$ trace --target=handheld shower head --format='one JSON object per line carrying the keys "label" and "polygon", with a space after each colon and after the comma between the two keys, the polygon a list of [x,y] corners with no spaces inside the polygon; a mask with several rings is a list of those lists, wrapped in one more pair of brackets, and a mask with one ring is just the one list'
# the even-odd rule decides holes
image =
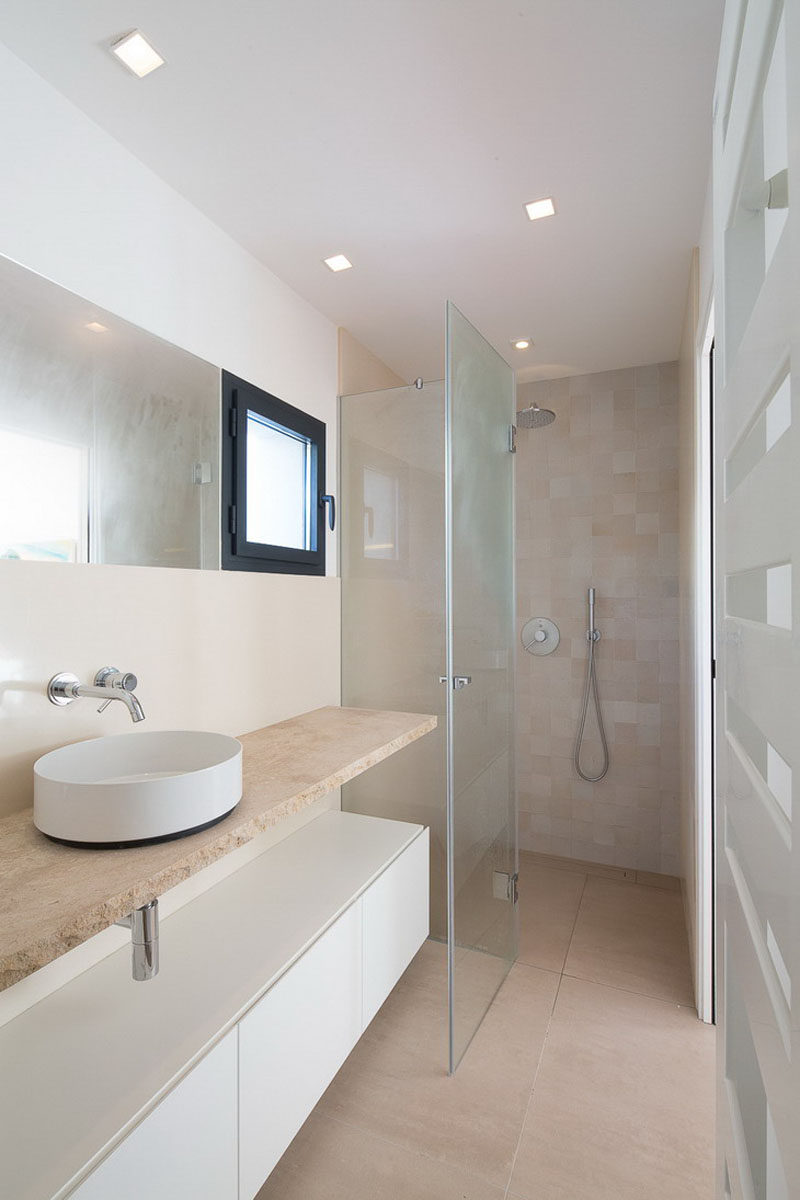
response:
{"label": "handheld shower head", "polygon": [[555,419],[555,413],[550,410],[541,408],[535,404],[515,413],[518,428],[538,428],[552,423]]}

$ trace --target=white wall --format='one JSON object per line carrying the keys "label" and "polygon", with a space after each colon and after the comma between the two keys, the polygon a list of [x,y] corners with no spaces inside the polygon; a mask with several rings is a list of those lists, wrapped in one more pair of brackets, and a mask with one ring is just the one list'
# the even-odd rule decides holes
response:
{"label": "white wall", "polygon": [[[0,562],[0,815],[31,803],[31,764],[39,753],[65,741],[133,728],[117,704],[98,717],[91,702],[80,702],[67,711],[49,705],[43,695],[48,677],[60,669],[87,676],[106,662],[137,673],[148,719],[143,728],[206,727],[242,732],[339,699],[339,580],[137,568]],[[245,378],[326,421],[328,428],[328,478],[335,491],[337,356],[337,329],[21,62],[0,45],[0,142],[4,147],[0,203],[0,252],[146,329]],[[336,575],[335,546],[329,535],[328,571]]]}
{"label": "white wall", "polygon": [[336,328],[159,178],[0,44],[0,142],[3,146],[3,168],[0,189],[0,252],[158,335],[229,370],[333,423],[336,397]]}

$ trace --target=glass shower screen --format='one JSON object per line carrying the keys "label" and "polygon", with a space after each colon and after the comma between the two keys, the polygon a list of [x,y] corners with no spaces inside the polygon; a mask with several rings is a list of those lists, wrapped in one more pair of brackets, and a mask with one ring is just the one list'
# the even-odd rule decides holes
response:
{"label": "glass shower screen", "polygon": [[[512,889],[516,865],[516,823],[512,768],[513,686],[513,462],[508,440],[515,407],[512,370],[451,305],[448,309],[448,381],[342,397],[340,431],[342,618],[342,704],[437,714],[437,730],[343,787],[342,802],[346,810],[427,824],[431,831],[431,939],[426,954],[441,956],[443,1025],[445,1059],[454,1070],[516,954],[516,913]],[[458,675],[469,678],[469,684],[453,684]]]}
{"label": "glass shower screen", "polygon": [[454,1070],[517,953],[517,920],[514,899],[517,850],[513,757],[514,551],[514,482],[510,435],[515,409],[514,372],[452,304],[447,306],[446,441],[446,538],[448,725],[449,970],[451,1023],[450,1060]]}

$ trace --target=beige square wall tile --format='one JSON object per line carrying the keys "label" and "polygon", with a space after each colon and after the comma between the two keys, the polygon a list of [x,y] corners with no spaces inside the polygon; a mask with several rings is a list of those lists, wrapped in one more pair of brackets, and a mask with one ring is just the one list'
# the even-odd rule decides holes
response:
{"label": "beige square wall tile", "polygon": [[510,1186],[510,1194],[530,1200],[711,1200],[714,1194],[714,1029],[700,1022],[692,1010],[584,981],[564,978],[524,1128]]}
{"label": "beige square wall tile", "polygon": [[[573,660],[575,675],[565,680],[543,660],[520,670],[518,710],[532,719],[532,700],[546,698],[547,719],[538,714],[526,737],[536,738],[535,754],[570,760],[585,670],[586,587],[590,582],[598,588],[598,618],[603,637],[598,656],[603,704],[628,701],[662,706],[678,683],[677,624],[678,477],[676,472],[678,439],[677,404],[661,402],[674,392],[675,364],[654,364],[565,380],[562,418],[540,439],[522,439],[518,466],[520,595],[523,605],[536,596],[559,624],[562,640],[556,660]],[[659,723],[616,715],[617,727],[637,724],[637,730],[609,728],[615,741],[609,785],[637,782],[644,787],[658,787],[648,752],[678,744],[678,711],[663,710]],[[673,866],[675,851],[666,830],[642,828],[627,860],[623,860],[613,825],[574,840],[569,852],[588,856],[592,840],[610,848],[605,860],[644,870]],[[519,394],[551,408],[550,384],[522,385]],[[539,849],[556,851],[555,838],[564,838],[552,830],[534,834]],[[626,676],[619,668],[635,664],[653,667],[653,676]],[[537,487],[553,493],[545,507],[534,508],[533,493]],[[621,598],[640,599],[640,607],[627,609],[613,603]],[[522,791],[532,791],[521,771]],[[556,767],[552,769],[554,784],[561,778]],[[628,760],[619,751],[632,750]]]}
{"label": "beige square wall tile", "polygon": [[471,1177],[459,1169],[443,1165],[420,1154],[403,1149],[355,1128],[312,1113],[258,1194],[255,1200],[502,1200],[503,1191]]}
{"label": "beige square wall tile", "polygon": [[679,892],[594,878],[589,878],[585,887],[564,971],[568,975],[690,1006],[694,1004],[682,897]]}

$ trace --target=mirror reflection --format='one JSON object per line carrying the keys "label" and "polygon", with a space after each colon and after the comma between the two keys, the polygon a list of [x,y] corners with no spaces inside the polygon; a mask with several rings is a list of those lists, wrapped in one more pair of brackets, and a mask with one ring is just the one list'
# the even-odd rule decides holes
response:
{"label": "mirror reflection", "polygon": [[219,568],[219,371],[214,366],[108,313],[9,260],[0,257],[0,558],[52,561]]}

